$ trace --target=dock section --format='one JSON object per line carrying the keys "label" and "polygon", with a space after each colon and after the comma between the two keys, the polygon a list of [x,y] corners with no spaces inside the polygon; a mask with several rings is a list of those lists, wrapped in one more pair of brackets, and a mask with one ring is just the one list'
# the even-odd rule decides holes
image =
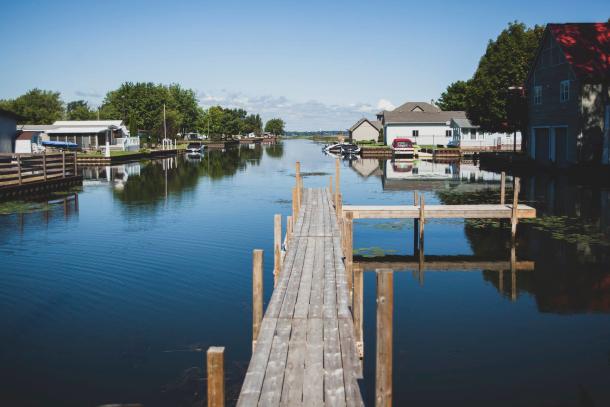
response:
{"label": "dock section", "polygon": [[363,402],[358,385],[357,379],[362,377],[362,367],[356,346],[347,275],[344,267],[340,233],[330,191],[323,189],[305,189],[299,196],[300,208],[293,224],[293,229],[285,244],[286,251],[271,299],[263,318],[237,405],[244,406],[304,405],[309,406],[362,406]]}

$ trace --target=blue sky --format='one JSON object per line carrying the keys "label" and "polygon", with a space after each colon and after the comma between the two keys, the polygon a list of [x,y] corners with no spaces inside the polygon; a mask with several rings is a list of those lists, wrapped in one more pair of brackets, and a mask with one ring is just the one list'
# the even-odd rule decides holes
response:
{"label": "blue sky", "polygon": [[361,116],[372,116],[379,108],[402,104],[405,100],[435,100],[451,81],[470,78],[490,38],[494,38],[510,21],[519,20],[529,25],[573,21],[606,21],[610,15],[610,4],[607,0],[571,1],[437,1],[230,1],[56,1],[3,0],[0,50],[1,62],[0,98],[15,97],[34,87],[60,91],[65,101],[84,99],[99,106],[105,93],[126,81],[174,82],[197,91],[203,107],[216,104],[262,113],[264,119],[277,116],[285,118],[289,130],[342,129],[348,127]]}

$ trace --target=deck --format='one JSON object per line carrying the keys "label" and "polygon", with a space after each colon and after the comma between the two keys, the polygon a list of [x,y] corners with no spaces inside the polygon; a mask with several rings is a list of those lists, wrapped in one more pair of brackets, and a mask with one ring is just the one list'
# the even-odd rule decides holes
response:
{"label": "deck", "polygon": [[357,379],[362,377],[362,368],[354,338],[353,318],[349,307],[350,297],[341,244],[340,231],[329,191],[320,189],[305,189],[303,193],[302,201],[286,251],[276,285],[263,319],[237,405],[244,406],[302,405],[355,406],[363,405]]}

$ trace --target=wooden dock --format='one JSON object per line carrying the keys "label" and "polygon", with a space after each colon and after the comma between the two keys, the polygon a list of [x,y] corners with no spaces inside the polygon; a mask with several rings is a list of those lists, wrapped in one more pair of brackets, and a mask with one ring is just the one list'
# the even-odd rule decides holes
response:
{"label": "wooden dock", "polygon": [[343,261],[340,233],[331,196],[328,190],[308,189],[303,191],[300,206],[292,232],[287,241],[287,247],[275,288],[261,324],[251,360],[237,405],[244,406],[302,405],[311,406],[348,406],[363,405],[357,381],[362,375],[362,368],[356,347],[347,276]]}

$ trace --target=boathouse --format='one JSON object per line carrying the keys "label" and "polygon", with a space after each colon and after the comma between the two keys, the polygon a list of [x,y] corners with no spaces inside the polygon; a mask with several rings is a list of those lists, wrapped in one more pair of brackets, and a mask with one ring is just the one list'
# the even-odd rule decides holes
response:
{"label": "boathouse", "polygon": [[610,141],[609,127],[610,117],[610,23],[568,23],[568,24],[547,24],[536,56],[530,69],[526,82],[528,105],[529,134],[526,143],[527,154],[539,164],[546,166],[568,167],[577,164],[608,164],[610,159],[609,145]]}
{"label": "boathouse", "polygon": [[377,142],[380,133],[381,125],[380,121],[373,121],[366,118],[360,118],[349,130],[349,138],[350,142],[372,141]]}

